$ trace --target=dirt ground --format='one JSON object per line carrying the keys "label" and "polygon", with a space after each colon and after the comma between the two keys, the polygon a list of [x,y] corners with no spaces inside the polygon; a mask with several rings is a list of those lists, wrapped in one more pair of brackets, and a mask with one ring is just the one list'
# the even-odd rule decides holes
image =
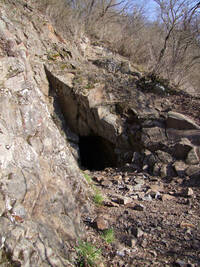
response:
{"label": "dirt ground", "polygon": [[[87,241],[94,243],[97,247],[101,248],[104,259],[104,265],[112,267],[133,266],[191,266],[195,267],[200,266],[200,180],[193,181],[186,177],[184,178],[163,179],[159,177],[153,177],[148,174],[135,172],[129,165],[121,169],[114,169],[108,168],[103,171],[93,172],[85,171],[90,175],[96,186],[104,197],[103,205],[97,205],[92,214],[84,214],[82,219],[87,229]],[[104,228],[114,229],[115,239],[111,244],[107,244],[101,237]]]}

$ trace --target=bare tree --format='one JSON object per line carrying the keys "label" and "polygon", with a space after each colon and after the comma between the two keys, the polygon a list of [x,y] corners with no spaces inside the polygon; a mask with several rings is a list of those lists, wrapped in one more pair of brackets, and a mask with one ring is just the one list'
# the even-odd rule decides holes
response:
{"label": "bare tree", "polygon": [[168,78],[176,75],[175,68],[179,74],[179,84],[185,73],[191,67],[198,62],[198,56],[191,57],[189,52],[194,46],[196,41],[198,31],[194,24],[198,16],[198,12],[200,5],[199,3],[194,4],[194,1],[186,0],[153,0],[158,4],[160,11],[161,25],[163,29],[163,43],[158,56],[157,62],[153,69],[153,73],[160,73],[163,69],[167,70]]}

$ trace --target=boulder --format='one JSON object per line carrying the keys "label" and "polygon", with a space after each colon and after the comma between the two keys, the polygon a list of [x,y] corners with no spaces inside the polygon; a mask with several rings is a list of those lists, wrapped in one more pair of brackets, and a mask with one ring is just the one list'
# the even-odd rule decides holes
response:
{"label": "boulder", "polygon": [[160,170],[160,175],[162,178],[169,177],[175,177],[176,175],[176,174],[172,165],[170,164],[162,164]]}
{"label": "boulder", "polygon": [[175,161],[173,165],[174,168],[176,172],[179,177],[184,177],[186,173],[186,169],[188,168],[188,164],[187,166],[183,161]]}
{"label": "boulder", "polygon": [[179,141],[181,142],[176,143],[174,147],[173,155],[176,159],[181,160],[183,160],[187,158],[188,153],[193,147],[193,146],[190,141],[186,138],[183,138]]}
{"label": "boulder", "polygon": [[192,120],[186,116],[182,114],[175,112],[170,111],[169,113],[168,111],[168,118],[166,120],[166,126],[167,128],[171,128],[179,130],[200,130],[200,126],[199,126]]}
{"label": "boulder", "polygon": [[168,163],[172,162],[172,157],[169,153],[159,150],[156,151],[156,152],[158,159],[162,162],[167,164]]}
{"label": "boulder", "polygon": [[190,151],[187,156],[186,163],[191,165],[195,165],[200,163],[200,148],[198,147],[193,147]]}
{"label": "boulder", "polygon": [[109,227],[108,221],[102,216],[99,215],[95,220],[96,225],[98,230],[102,230],[101,231],[108,229]]}
{"label": "boulder", "polygon": [[160,176],[161,172],[161,168],[162,164],[160,163],[156,163],[153,168],[153,175],[156,176]]}
{"label": "boulder", "polygon": [[193,166],[189,166],[186,171],[186,173],[189,177],[193,179],[197,179],[199,182],[200,176],[200,166],[196,165],[191,165]]}
{"label": "boulder", "polygon": [[163,128],[157,127],[154,127],[150,128],[144,128],[142,132],[141,140],[143,144],[145,147],[146,148],[152,151],[153,150],[158,150],[163,146],[161,145],[167,141],[167,139],[165,133],[165,129]]}
{"label": "boulder", "polygon": [[166,129],[166,132],[168,140],[173,144],[174,143],[176,144],[180,142],[184,139],[184,140],[188,140],[193,146],[200,146],[200,130],[180,130],[169,128],[170,129]]}

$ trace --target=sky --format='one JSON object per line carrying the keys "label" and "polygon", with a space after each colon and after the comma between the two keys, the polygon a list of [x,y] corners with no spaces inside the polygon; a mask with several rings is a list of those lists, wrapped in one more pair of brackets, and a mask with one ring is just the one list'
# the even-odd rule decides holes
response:
{"label": "sky", "polygon": [[[139,6],[143,6],[144,4],[145,8],[145,13],[148,17],[149,20],[153,20],[155,19],[156,7],[157,5],[154,0],[133,0],[129,2],[135,4]],[[121,2],[121,0],[118,0],[118,2]]]}
{"label": "sky", "polygon": [[147,13],[149,17],[150,20],[153,20],[155,17],[156,8],[157,4],[152,0],[145,0],[148,2],[147,7]]}
{"label": "sky", "polygon": [[[154,0],[133,0],[133,2],[138,3],[136,4],[141,5],[143,3],[145,4],[147,13],[146,13],[147,15],[149,20],[154,20],[156,16],[156,7],[158,7],[158,6],[155,2]],[[192,0],[194,1],[191,1],[191,7],[195,6],[195,4],[196,4],[200,1],[196,0]]]}
{"label": "sky", "polygon": [[141,4],[142,1],[145,5],[146,7],[146,9],[147,15],[149,19],[149,20],[153,20],[155,17],[156,8],[157,4],[152,0],[135,0],[136,3]]}

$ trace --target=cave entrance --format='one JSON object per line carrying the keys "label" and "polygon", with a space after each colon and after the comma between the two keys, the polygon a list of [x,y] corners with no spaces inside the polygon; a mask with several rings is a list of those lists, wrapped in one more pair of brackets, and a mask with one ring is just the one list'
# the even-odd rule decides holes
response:
{"label": "cave entrance", "polygon": [[80,163],[82,167],[90,170],[102,170],[106,168],[107,167],[116,167],[117,165],[117,157],[114,151],[115,147],[112,143],[105,139],[99,136],[79,136],[79,141],[80,159]]}

